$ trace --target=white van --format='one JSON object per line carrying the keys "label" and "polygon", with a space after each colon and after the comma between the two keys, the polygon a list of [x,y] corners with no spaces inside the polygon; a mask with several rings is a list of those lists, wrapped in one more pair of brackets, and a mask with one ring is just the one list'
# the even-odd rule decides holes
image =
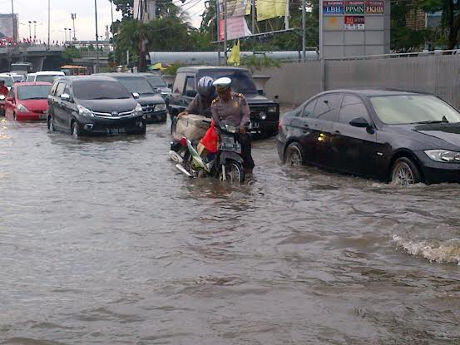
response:
{"label": "white van", "polygon": [[27,82],[48,82],[53,83],[56,78],[58,77],[65,76],[64,72],[60,71],[40,71],[42,72],[31,73],[27,75]]}

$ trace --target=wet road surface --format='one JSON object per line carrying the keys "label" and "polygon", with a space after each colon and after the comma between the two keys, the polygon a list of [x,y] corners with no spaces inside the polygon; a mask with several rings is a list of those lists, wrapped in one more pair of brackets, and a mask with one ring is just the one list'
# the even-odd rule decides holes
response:
{"label": "wet road surface", "polygon": [[167,158],[170,137],[167,125],[150,125],[146,136],[82,139],[78,140],[60,133],[48,133],[44,124],[18,124],[0,118],[0,343],[36,345],[55,344],[428,344],[460,344],[460,185],[416,186],[404,189],[368,180],[319,171],[313,168],[291,169],[280,165],[272,140],[255,142],[253,151],[256,167],[254,180],[242,186],[230,186],[211,179],[191,180],[182,175]]}

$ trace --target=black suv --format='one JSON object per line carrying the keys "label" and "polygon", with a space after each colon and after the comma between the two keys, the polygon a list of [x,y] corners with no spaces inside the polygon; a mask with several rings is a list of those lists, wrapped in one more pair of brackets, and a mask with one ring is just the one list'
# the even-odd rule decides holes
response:
{"label": "black suv", "polygon": [[279,104],[268,99],[258,92],[251,74],[247,69],[232,67],[211,67],[184,67],[178,69],[169,103],[169,111],[172,118],[185,109],[195,96],[197,94],[196,85],[199,79],[204,76],[209,76],[215,79],[223,77],[229,77],[232,81],[232,90],[243,94],[247,99],[251,112],[250,132],[261,134],[264,136],[271,136],[277,133],[279,118]]}
{"label": "black suv", "polygon": [[48,127],[50,131],[59,130],[70,133],[76,137],[84,135],[109,135],[125,133],[130,134],[144,134],[146,130],[146,124],[141,105],[136,101],[126,88],[115,79],[99,76],[61,77],[54,82],[48,97],[49,108]]}
{"label": "black suv", "polygon": [[143,75],[135,73],[108,73],[104,74],[97,74],[117,79],[127,90],[133,94],[141,105],[142,106],[147,123],[152,123],[165,122],[167,118],[167,111],[165,101],[158,93],[158,91],[153,89]]}

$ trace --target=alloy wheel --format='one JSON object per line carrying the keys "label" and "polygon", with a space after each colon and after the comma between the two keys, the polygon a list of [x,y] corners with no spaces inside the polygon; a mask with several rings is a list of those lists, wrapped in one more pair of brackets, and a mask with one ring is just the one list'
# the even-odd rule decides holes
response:
{"label": "alloy wheel", "polygon": [[297,167],[302,165],[302,155],[299,149],[295,144],[294,146],[292,146],[288,149],[288,153],[286,161],[287,165]]}
{"label": "alloy wheel", "polygon": [[393,173],[392,180],[394,184],[402,186],[407,186],[416,183],[416,179],[415,178],[414,173],[409,165],[405,162],[398,162],[393,171]]}

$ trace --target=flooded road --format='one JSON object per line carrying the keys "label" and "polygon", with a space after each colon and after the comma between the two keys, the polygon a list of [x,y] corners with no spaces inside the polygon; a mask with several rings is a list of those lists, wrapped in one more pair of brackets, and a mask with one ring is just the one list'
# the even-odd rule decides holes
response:
{"label": "flooded road", "polygon": [[0,343],[36,345],[59,344],[352,344],[460,344],[460,185],[415,186],[405,189],[363,179],[322,172],[312,168],[292,169],[280,165],[272,140],[255,142],[253,152],[256,166],[254,180],[242,186],[230,186],[211,179],[191,180],[181,175],[167,157],[170,137],[167,125],[150,126],[145,137],[124,137],[77,140],[67,135],[47,132],[45,124],[17,124],[0,118]]}

